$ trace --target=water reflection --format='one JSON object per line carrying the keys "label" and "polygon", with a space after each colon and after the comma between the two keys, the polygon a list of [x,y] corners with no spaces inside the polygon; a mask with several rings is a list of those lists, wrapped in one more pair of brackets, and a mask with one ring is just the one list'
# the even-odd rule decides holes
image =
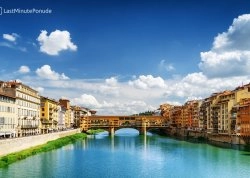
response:
{"label": "water reflection", "polygon": [[159,136],[153,134],[141,135],[136,135],[134,131],[124,136],[125,133],[117,133],[111,138],[108,133],[101,133],[95,136],[91,136],[86,139],[53,151],[40,154],[29,158],[11,165],[5,169],[0,169],[0,177],[19,177],[34,177],[38,178],[51,177],[88,177],[92,178],[99,177],[109,178],[124,177],[136,177],[140,178],[155,177],[159,178],[172,177],[191,177],[198,178],[203,177],[207,178],[214,177],[249,177],[250,173],[249,164],[249,153],[236,150],[223,149],[204,144],[195,144]]}

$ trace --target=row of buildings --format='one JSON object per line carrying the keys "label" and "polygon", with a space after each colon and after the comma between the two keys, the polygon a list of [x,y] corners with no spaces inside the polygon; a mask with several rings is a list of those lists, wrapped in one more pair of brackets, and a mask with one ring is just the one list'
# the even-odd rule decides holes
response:
{"label": "row of buildings", "polygon": [[168,125],[174,128],[183,128],[191,130],[204,131],[208,133],[222,134],[229,135],[233,135],[250,136],[250,84],[249,84],[238,87],[231,91],[226,91],[215,93],[208,97],[202,100],[194,100],[186,102],[183,106],[176,106],[168,104],[162,104],[160,107],[162,116],[166,118]]}
{"label": "row of buildings", "polygon": [[95,113],[95,112],[83,107],[77,106],[71,106],[69,100],[65,99],[61,99],[57,101],[53,99],[39,95],[38,91],[35,90],[28,86],[16,81],[0,81],[0,138],[7,137],[18,137],[41,134],[68,129],[75,127],[79,127],[80,123],[80,118]]}

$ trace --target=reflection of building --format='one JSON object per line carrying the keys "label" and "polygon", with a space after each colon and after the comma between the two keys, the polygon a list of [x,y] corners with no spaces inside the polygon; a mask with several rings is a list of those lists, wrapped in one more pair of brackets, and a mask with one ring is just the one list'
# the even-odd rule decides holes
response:
{"label": "reflection of building", "polygon": [[39,134],[40,133],[39,128],[39,124],[40,120],[39,116],[40,110],[40,97],[37,91],[19,82],[15,81],[11,81],[7,82],[1,82],[1,85],[7,93],[13,93],[16,98],[18,125],[17,129],[18,131],[18,136],[23,136]]}
{"label": "reflection of building", "polygon": [[5,93],[1,86],[0,89],[0,137],[16,137],[17,135],[17,129],[16,131],[17,125],[17,120],[15,98],[13,94],[9,94]]}
{"label": "reflection of building", "polygon": [[57,131],[58,129],[58,102],[53,99],[50,99],[46,97],[41,97],[41,123],[40,130],[41,128],[41,133],[48,133],[53,131]]}

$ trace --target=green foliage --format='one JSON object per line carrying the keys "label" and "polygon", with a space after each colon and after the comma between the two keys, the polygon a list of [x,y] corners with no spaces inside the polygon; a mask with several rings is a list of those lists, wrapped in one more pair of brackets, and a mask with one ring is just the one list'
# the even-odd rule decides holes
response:
{"label": "green foliage", "polygon": [[16,162],[16,161],[24,159],[28,157],[42,152],[51,151],[51,150],[59,148],[70,143],[72,143],[79,139],[82,139],[86,137],[86,134],[80,133],[79,133],[72,135],[57,139],[57,140],[50,141],[43,145],[41,145],[34,147],[18,152],[7,155],[0,158],[0,168],[3,167],[5,167],[12,163]]}
{"label": "green foliage", "polygon": [[139,113],[140,116],[150,116],[154,115],[154,111],[145,111],[147,112]]}
{"label": "green foliage", "polygon": [[90,129],[92,130],[88,130],[87,133],[87,134],[94,135],[98,133],[106,131],[103,129]]}

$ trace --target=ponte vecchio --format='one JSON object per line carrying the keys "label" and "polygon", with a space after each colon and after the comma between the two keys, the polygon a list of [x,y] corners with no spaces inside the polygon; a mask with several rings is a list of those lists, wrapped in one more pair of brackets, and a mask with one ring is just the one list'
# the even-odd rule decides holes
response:
{"label": "ponte vecchio", "polygon": [[115,131],[120,129],[123,128],[133,128],[138,130],[140,134],[146,134],[146,133],[149,129],[158,128],[166,128],[167,126],[166,119],[165,119],[161,116],[101,116],[93,115],[95,116],[90,116],[84,117],[81,119],[80,126],[83,132],[85,132],[90,129],[96,129],[100,128],[105,130],[109,132],[110,135],[114,135]]}

